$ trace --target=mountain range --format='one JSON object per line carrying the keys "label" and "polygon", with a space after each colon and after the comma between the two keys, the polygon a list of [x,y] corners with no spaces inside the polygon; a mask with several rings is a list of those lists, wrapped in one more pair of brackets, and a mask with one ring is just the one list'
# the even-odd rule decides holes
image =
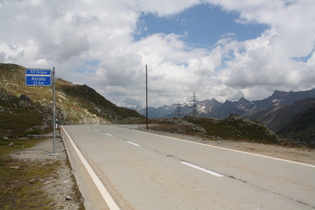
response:
{"label": "mountain range", "polygon": [[[237,101],[232,101],[226,100],[223,104],[215,99],[199,101],[196,102],[197,112],[197,117],[206,118],[212,118],[223,119],[228,118],[231,114],[236,114],[243,117],[262,122],[268,128],[286,138],[294,138],[299,141],[308,144],[315,145],[315,89],[305,91],[291,92],[275,90],[271,96],[261,100],[250,101],[242,97]],[[149,107],[149,118],[161,118],[182,117],[192,115],[193,111],[191,104],[174,104],[170,105],[165,105],[157,108]],[[145,116],[145,109],[139,107],[134,108],[141,114]]]}
{"label": "mountain range", "polygon": [[[223,103],[220,102],[213,98],[214,99],[209,100],[197,101],[197,117],[210,117],[214,118],[223,119],[228,117],[232,114],[235,114],[243,116],[250,116],[257,112],[266,110],[275,107],[290,105],[302,99],[311,98],[315,98],[315,88],[307,91],[293,92],[294,91],[288,92],[276,90],[272,95],[265,99],[260,100],[250,101],[242,97],[237,101],[231,101],[227,100]],[[166,105],[155,108],[153,107],[149,107],[149,118],[161,118],[178,117],[182,117],[186,115],[191,115],[192,109],[190,104],[173,104],[171,105]],[[140,113],[140,114],[145,115],[145,109],[139,106],[134,109]]]}

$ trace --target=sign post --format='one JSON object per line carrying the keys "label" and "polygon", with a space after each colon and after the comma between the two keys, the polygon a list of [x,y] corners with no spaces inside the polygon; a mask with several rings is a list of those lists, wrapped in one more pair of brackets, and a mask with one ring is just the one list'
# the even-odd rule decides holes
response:
{"label": "sign post", "polygon": [[52,95],[53,105],[53,116],[52,120],[53,128],[53,154],[57,153],[56,152],[56,125],[57,127],[56,122],[56,113],[55,96],[55,67],[53,67],[52,76],[52,91],[53,97]]}
{"label": "sign post", "polygon": [[53,136],[53,154],[56,154],[56,119],[55,108],[56,110],[55,101],[55,67],[53,67],[53,70],[49,69],[45,69],[29,68],[25,70],[25,82],[26,86],[52,86],[52,95],[53,105],[52,112],[53,116],[52,116]]}

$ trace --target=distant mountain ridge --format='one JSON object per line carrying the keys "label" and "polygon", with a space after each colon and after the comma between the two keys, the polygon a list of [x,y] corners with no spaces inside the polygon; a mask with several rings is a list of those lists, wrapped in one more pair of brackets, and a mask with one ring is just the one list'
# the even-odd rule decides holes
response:
{"label": "distant mountain ridge", "polygon": [[[267,98],[260,100],[250,101],[242,97],[237,101],[231,101],[227,100],[223,103],[219,102],[215,99],[199,101],[197,102],[198,112],[198,117],[210,117],[222,119],[229,117],[231,114],[235,114],[243,116],[249,116],[253,113],[259,111],[267,109],[271,107],[275,107],[283,105],[289,105],[301,99],[310,98],[315,98],[315,87],[314,89],[305,91],[294,92],[292,91],[288,92],[275,90],[273,94]],[[178,109],[180,110],[180,114],[182,117],[186,115],[191,115],[191,109],[189,104],[182,104],[179,109],[178,104],[174,104],[168,105],[161,106],[157,108],[149,107],[149,118],[163,118],[174,117],[178,116]],[[144,115],[146,110],[141,107],[137,107],[136,109],[140,114]]]}
{"label": "distant mountain ridge", "polygon": [[[237,101],[231,101],[227,100],[223,103],[219,102],[216,99],[197,101],[198,113],[197,117],[208,118],[227,119],[230,115],[234,114],[262,122],[268,128],[286,138],[295,138],[295,140],[310,145],[315,146],[315,116],[308,116],[311,115],[315,115],[315,111],[311,109],[315,109],[315,89],[296,92],[291,91],[289,92],[275,90],[273,94],[265,99],[260,100],[250,101],[242,97]],[[180,117],[188,116],[192,114],[192,108],[187,103],[179,107],[177,103],[169,106],[166,105],[156,108],[149,107],[149,118],[163,118],[178,117],[180,112]],[[138,108],[139,113],[144,114],[144,109]]]}
{"label": "distant mountain ridge", "polygon": [[262,109],[258,111],[251,113],[247,114],[246,117],[260,121],[265,123],[266,126],[272,130],[277,131],[287,124],[297,115],[302,113],[308,109],[313,105],[315,104],[315,98],[305,98],[293,102],[292,104],[281,105],[275,106],[271,106],[265,109]]}

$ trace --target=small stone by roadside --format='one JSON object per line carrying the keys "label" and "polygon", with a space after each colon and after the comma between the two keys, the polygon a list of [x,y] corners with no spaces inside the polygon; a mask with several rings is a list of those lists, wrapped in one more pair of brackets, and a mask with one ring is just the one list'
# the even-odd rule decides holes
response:
{"label": "small stone by roadside", "polygon": [[43,181],[42,190],[46,192],[48,196],[53,202],[48,205],[53,209],[84,209],[83,202],[81,195],[77,187],[72,171],[71,167],[69,163],[64,145],[61,138],[56,138],[56,154],[52,154],[53,150],[53,139],[49,138],[44,140],[33,147],[15,152],[10,155],[14,158],[21,159],[33,163],[48,164],[57,160],[60,164],[58,167],[57,172],[53,174],[49,179]]}

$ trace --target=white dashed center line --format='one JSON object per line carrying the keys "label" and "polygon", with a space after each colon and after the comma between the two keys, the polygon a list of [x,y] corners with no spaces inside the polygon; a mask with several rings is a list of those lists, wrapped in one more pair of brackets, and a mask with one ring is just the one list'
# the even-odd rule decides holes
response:
{"label": "white dashed center line", "polygon": [[212,171],[201,167],[187,162],[183,161],[181,163],[188,166],[196,169],[207,173],[218,177],[223,177],[225,176],[218,173]]}
{"label": "white dashed center line", "polygon": [[131,141],[127,141],[127,143],[132,144],[132,145],[140,147],[140,145],[132,142]]}

